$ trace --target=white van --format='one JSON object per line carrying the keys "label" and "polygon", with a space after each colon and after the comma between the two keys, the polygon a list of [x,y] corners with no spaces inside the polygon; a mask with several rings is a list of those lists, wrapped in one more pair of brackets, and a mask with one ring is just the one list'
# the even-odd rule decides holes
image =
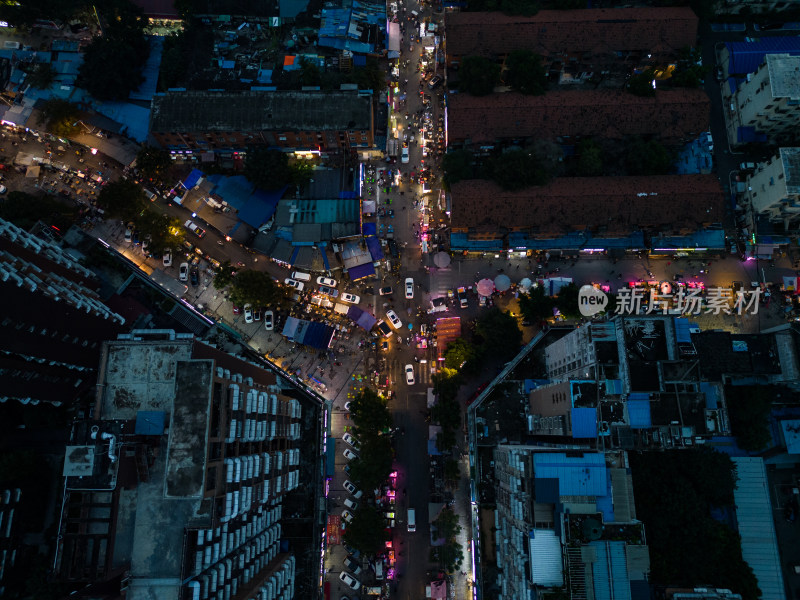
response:
{"label": "white van", "polygon": [[311,280],[311,275],[303,272],[295,271],[297,272],[293,272],[291,278],[296,280],[306,282]]}
{"label": "white van", "polygon": [[378,559],[375,564],[375,579],[378,581],[382,581],[384,578],[384,562],[382,559]]}
{"label": "white van", "polygon": [[407,514],[407,532],[416,532],[415,509],[408,509]]}

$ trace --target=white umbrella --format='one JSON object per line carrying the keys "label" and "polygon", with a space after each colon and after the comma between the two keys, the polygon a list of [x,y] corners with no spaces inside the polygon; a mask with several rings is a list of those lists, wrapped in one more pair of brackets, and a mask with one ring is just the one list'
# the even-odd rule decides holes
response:
{"label": "white umbrella", "polygon": [[524,278],[519,282],[519,286],[522,291],[527,293],[530,289],[532,285],[532,282],[528,277]]}

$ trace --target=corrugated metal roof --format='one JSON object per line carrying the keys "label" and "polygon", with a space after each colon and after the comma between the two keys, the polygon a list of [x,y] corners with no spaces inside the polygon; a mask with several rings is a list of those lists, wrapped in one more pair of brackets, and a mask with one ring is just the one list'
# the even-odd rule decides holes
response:
{"label": "corrugated metal roof", "polygon": [[800,420],[794,419],[782,420],[780,424],[785,444],[789,454],[800,454]]}
{"label": "corrugated metal roof", "polygon": [[753,570],[758,581],[758,585],[762,592],[762,600],[781,600],[785,598],[785,591],[772,514],[772,508],[769,494],[767,477],[763,459],[759,457],[732,457],[737,469],[738,479],[734,494],[739,532],[741,536],[742,556]]}
{"label": "corrugated metal roof", "polygon": [[579,408],[572,408],[572,438],[597,438],[597,408]]}
{"label": "corrugated metal roof", "polygon": [[619,541],[595,541],[588,544],[594,548],[597,554],[597,561],[591,564],[593,578],[594,600],[631,600],[631,594],[625,550],[625,542]]}
{"label": "corrugated metal roof", "polygon": [[[650,399],[641,399],[633,400],[629,399],[627,404],[630,427],[634,429],[644,429],[652,427]],[[649,397],[648,393],[644,395]]]}
{"label": "corrugated metal roof", "polygon": [[604,456],[598,453],[586,453],[581,456],[568,456],[564,453],[547,453],[534,453],[534,472],[536,478],[554,478],[559,480],[559,491],[562,496],[601,496],[606,494],[606,468]]}
{"label": "corrugated metal roof", "polygon": [[728,72],[732,74],[755,73],[760,65],[765,62],[765,55],[775,53],[787,53],[791,55],[800,54],[800,38],[793,36],[791,37],[770,37],[764,38],[757,42],[727,42],[726,46],[730,53],[730,58]]}
{"label": "corrugated metal roof", "polygon": [[531,577],[531,581],[535,584],[550,587],[559,587],[564,585],[562,555],[560,541],[553,530],[535,529],[529,534],[529,546]]}

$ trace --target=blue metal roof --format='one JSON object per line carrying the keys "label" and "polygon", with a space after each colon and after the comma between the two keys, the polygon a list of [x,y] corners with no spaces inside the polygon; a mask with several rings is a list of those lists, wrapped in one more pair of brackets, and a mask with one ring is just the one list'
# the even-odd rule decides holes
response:
{"label": "blue metal roof", "polygon": [[726,46],[730,54],[730,59],[727,71],[732,74],[743,74],[756,72],[759,66],[764,63],[766,54],[785,53],[795,56],[800,55],[800,37],[766,37],[757,42],[727,42]]}
{"label": "blue metal roof", "polygon": [[358,265],[350,268],[348,271],[351,281],[355,281],[375,274],[375,269],[372,263],[370,262],[364,264]]}
{"label": "blue metal roof", "polygon": [[365,236],[375,236],[377,232],[377,224],[374,222],[365,222],[362,226],[362,234]]}
{"label": "blue metal roof", "polygon": [[138,411],[136,415],[135,429],[134,433],[138,435],[163,435],[165,426],[165,411]]}
{"label": "blue metal roof", "polygon": [[198,169],[193,169],[184,181],[183,186],[188,190],[194,188],[197,184],[199,180],[203,177],[203,172]]}
{"label": "blue metal roof", "polygon": [[597,438],[597,410],[594,408],[578,407],[580,408],[572,408],[572,438]]}
{"label": "blue metal roof", "polygon": [[691,343],[691,336],[689,331],[690,327],[688,319],[684,318],[679,318],[675,317],[674,320],[676,335],[676,339],[678,343]]}
{"label": "blue metal roof", "polygon": [[719,395],[719,391],[718,387],[707,382],[700,382],[700,391],[705,395],[706,401],[706,408],[712,410],[718,408]]}
{"label": "blue metal roof", "polygon": [[652,247],[655,249],[697,248],[725,249],[725,232],[721,229],[714,229],[712,230],[701,230],[682,236],[661,236],[652,238]]}
{"label": "blue metal roof", "polygon": [[285,186],[279,190],[269,191],[256,189],[245,202],[244,206],[239,209],[238,214],[238,218],[242,221],[253,227],[258,228],[271,218],[275,212],[279,201],[289,186]]}
{"label": "blue metal roof", "polygon": [[602,513],[604,522],[612,523],[616,520],[614,513],[612,487],[611,474],[609,470],[605,473],[607,478],[606,485],[606,494],[603,496],[598,496],[596,499],[596,508]]}
{"label": "blue metal roof", "polygon": [[651,412],[650,401],[645,399],[639,400],[633,400],[629,398],[627,404],[630,426],[634,429],[644,429],[652,427]]}
{"label": "blue metal roof", "polygon": [[366,243],[367,247],[370,252],[373,261],[378,261],[382,259],[384,255],[380,242],[379,238],[372,236],[374,237],[366,237]]}
{"label": "blue metal roof", "polygon": [[606,493],[606,468],[604,456],[598,453],[586,453],[581,456],[568,456],[564,453],[553,453],[548,452],[534,454],[534,472],[536,478],[555,478],[559,480],[560,495],[572,495],[601,496]]}
{"label": "blue metal roof", "polygon": [[597,560],[591,564],[594,595],[595,600],[631,600],[630,582],[628,573],[625,546],[625,541],[593,541],[588,544],[597,552]]}

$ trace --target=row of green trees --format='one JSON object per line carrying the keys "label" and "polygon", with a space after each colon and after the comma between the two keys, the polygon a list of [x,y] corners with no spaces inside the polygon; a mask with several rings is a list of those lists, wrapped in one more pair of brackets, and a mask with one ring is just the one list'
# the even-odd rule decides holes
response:
{"label": "row of green trees", "polygon": [[369,503],[373,490],[382,486],[387,482],[392,469],[393,453],[391,438],[392,417],[387,405],[387,400],[370,388],[366,388],[350,403],[350,413],[353,424],[353,433],[359,441],[358,457],[349,462],[350,468],[349,479],[365,493],[355,511],[353,521],[346,526],[344,538],[346,543],[368,555],[378,554],[383,548],[384,536],[380,534],[386,527],[385,518],[375,506]]}
{"label": "row of green trees", "polygon": [[456,571],[461,567],[463,560],[463,548],[457,540],[457,536],[461,533],[462,528],[459,522],[459,516],[450,506],[444,507],[433,523],[432,539],[444,539],[443,545],[433,546],[430,551],[430,562],[438,562],[441,567],[449,573]]}
{"label": "row of green trees", "polygon": [[546,93],[547,83],[547,74],[540,55],[525,49],[511,52],[505,60],[505,70],[493,60],[483,56],[466,56],[460,62],[458,73],[458,86],[460,90],[475,96],[483,96],[491,94],[496,87],[503,84],[524,95],[540,95]]}

